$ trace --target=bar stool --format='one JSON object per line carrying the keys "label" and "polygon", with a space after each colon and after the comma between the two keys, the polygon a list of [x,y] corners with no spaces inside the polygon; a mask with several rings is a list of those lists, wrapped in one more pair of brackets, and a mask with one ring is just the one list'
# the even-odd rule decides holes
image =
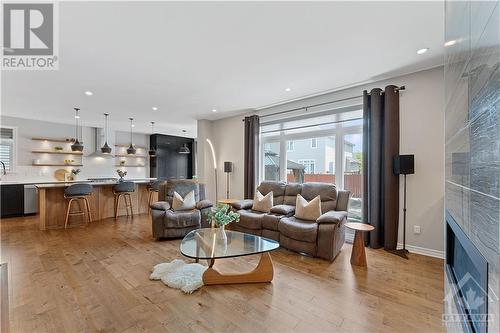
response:
{"label": "bar stool", "polygon": [[150,205],[153,203],[153,197],[154,193],[159,193],[159,189],[160,187],[161,181],[153,181],[155,182],[151,182],[148,186],[148,208],[150,213],[151,211]]}
{"label": "bar stool", "polygon": [[[87,214],[88,223],[91,223],[92,219],[91,215],[90,206],[87,197],[91,195],[93,190],[92,186],[88,184],[73,184],[66,188],[64,192],[64,198],[69,200],[66,212],[65,225],[66,230],[69,220],[69,216],[81,216]],[[74,201],[79,202],[84,201],[85,209],[74,212],[70,212],[71,210],[71,206]]]}
{"label": "bar stool", "polygon": [[[120,199],[122,196],[124,197],[127,216],[129,216],[129,212],[128,209],[130,208],[132,218],[133,216],[133,207],[131,198],[130,193],[135,192],[135,184],[132,182],[120,182],[113,187],[114,201],[114,215],[117,219],[118,208]],[[126,201],[128,197],[128,202]]]}

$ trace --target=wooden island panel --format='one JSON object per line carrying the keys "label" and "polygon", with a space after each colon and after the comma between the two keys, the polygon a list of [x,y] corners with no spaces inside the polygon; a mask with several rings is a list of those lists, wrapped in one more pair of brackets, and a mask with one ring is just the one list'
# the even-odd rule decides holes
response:
{"label": "wooden island panel", "polygon": [[[69,200],[64,198],[64,191],[65,187],[57,186],[52,187],[43,187],[39,188],[39,203],[40,225],[40,230],[57,229],[64,228],[66,210]],[[94,185],[93,192],[88,198],[93,222],[110,217],[114,217],[114,196],[112,188],[114,184],[98,184]],[[147,183],[137,183],[135,192],[131,194],[134,214],[142,214],[148,212],[148,199],[149,193],[147,189]],[[80,226],[86,223],[86,216],[70,216],[68,227],[73,227]],[[118,211],[118,216],[122,216],[126,215],[125,202],[122,196]],[[72,205],[72,212],[83,210],[79,203]]]}

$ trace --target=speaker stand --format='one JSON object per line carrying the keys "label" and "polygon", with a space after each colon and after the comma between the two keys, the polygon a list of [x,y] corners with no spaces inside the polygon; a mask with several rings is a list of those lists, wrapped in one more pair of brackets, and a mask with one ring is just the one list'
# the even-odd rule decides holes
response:
{"label": "speaker stand", "polygon": [[406,174],[404,174],[404,194],[403,223],[403,248],[398,250],[390,250],[389,252],[396,255],[408,260],[408,255],[409,251],[407,250],[406,249],[406,202],[406,192],[407,194],[406,185]]}

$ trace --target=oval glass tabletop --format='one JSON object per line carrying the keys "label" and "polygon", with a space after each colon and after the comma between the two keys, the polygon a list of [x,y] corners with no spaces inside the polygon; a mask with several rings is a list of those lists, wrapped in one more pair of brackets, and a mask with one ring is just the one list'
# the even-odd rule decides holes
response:
{"label": "oval glass tabletop", "polygon": [[216,228],[201,228],[203,229],[194,230],[185,236],[181,243],[180,248],[182,254],[187,257],[197,259],[216,259],[243,256],[268,252],[279,248],[279,243],[273,240],[250,234],[235,231],[225,230],[225,239],[220,229]]}

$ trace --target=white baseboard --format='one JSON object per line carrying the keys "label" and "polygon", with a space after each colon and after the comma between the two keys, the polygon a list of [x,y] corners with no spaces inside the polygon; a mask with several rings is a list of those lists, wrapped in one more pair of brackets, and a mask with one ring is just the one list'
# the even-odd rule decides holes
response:
{"label": "white baseboard", "polygon": [[[445,254],[444,251],[440,251],[438,250],[425,248],[417,246],[409,245],[407,243],[406,248],[410,253],[413,253],[422,255],[436,258],[443,259],[445,258]],[[397,249],[401,249],[403,247],[402,243],[398,243],[397,245]]]}
{"label": "white baseboard", "polygon": [[[443,259],[445,258],[445,254],[444,251],[442,251],[431,249],[406,244],[406,249],[411,253],[432,257],[436,258]],[[352,233],[348,233],[346,232],[345,236],[345,240],[350,243],[352,243],[354,239],[354,234]],[[397,245],[397,249],[401,249],[402,247],[402,243],[398,243]]]}

